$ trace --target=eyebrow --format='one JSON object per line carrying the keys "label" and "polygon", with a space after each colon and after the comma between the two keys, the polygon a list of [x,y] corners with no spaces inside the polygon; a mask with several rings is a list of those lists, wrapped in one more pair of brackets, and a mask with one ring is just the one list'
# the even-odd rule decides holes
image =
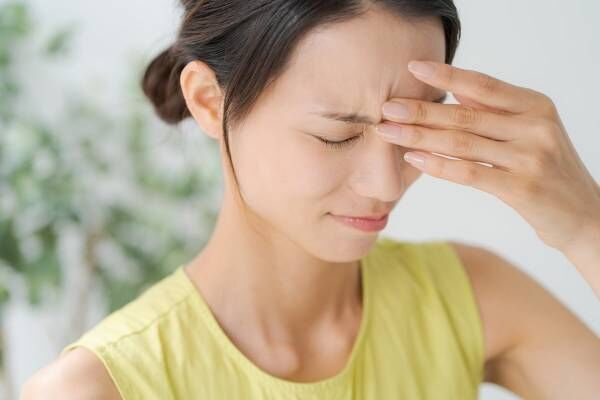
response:
{"label": "eyebrow", "polygon": [[[322,117],[329,119],[343,122],[347,123],[358,124],[377,125],[379,121],[376,121],[368,116],[355,113],[345,113],[333,111],[326,111],[322,112],[313,112],[310,114],[315,114]],[[433,101],[433,102],[438,103],[443,103],[447,98],[447,92],[443,96]]]}

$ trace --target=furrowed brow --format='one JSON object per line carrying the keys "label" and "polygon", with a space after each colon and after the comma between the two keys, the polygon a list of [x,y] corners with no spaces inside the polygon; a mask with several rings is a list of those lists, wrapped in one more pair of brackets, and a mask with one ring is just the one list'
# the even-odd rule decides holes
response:
{"label": "furrowed brow", "polygon": [[[342,122],[352,124],[359,124],[376,125],[380,122],[366,115],[362,115],[357,113],[346,113],[335,111],[319,111],[317,112],[313,112],[310,114],[314,114],[324,118]],[[447,98],[447,92],[443,96],[433,101],[433,102],[438,103],[443,103]]]}

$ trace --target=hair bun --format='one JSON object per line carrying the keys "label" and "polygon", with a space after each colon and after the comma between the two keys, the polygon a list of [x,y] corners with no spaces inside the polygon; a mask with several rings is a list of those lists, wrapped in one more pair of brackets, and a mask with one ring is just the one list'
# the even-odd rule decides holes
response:
{"label": "hair bun", "polygon": [[173,50],[174,46],[171,46],[163,51],[151,61],[144,74],[142,81],[142,89],[147,98],[151,101],[158,116],[164,121],[170,124],[177,124],[190,115],[181,89],[179,77],[183,68],[181,64],[177,59]]}

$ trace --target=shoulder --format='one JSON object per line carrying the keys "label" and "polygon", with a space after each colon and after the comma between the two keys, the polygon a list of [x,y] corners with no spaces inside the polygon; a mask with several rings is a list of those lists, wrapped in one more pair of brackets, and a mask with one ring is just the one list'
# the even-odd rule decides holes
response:
{"label": "shoulder", "polygon": [[[598,388],[596,376],[600,371],[600,342],[595,334],[562,303],[543,286],[520,268],[496,252],[477,245],[448,241],[458,255],[471,282],[483,323],[486,361],[484,381],[495,383],[525,397],[544,398],[560,394],[589,394],[592,387]],[[557,376],[579,376],[570,380],[558,381]]]}
{"label": "shoulder", "polygon": [[[484,330],[485,358],[487,364],[507,350],[512,345],[511,341],[516,339],[510,325],[515,323],[516,309],[510,307],[516,296],[523,293],[519,286],[528,286],[534,284],[532,280],[503,257],[491,250],[471,244],[452,241],[448,241],[458,256],[470,281],[477,303]],[[486,365],[486,380],[488,379],[489,369]]]}
{"label": "shoulder", "polygon": [[49,400],[56,399],[67,400],[72,399],[83,400],[87,399],[108,400],[121,400],[120,395],[108,372],[100,360],[93,352],[83,347],[79,347],[70,351],[38,371],[26,381],[21,392],[20,400],[35,400],[42,399]]}
{"label": "shoulder", "polygon": [[190,301],[191,285],[187,284],[184,278],[183,271],[179,269],[155,283],[145,290],[135,299],[108,315],[76,341],[63,349],[60,357],[34,374],[25,384],[22,391],[22,400],[42,399],[120,399],[118,387],[124,397],[130,382],[137,383],[145,380],[147,375],[155,376],[152,387],[158,393],[167,389],[158,387],[164,384],[164,380],[158,379],[164,359],[185,353],[182,349],[188,342],[177,342],[165,348],[163,341],[172,335],[178,338],[185,338],[189,335],[181,321],[194,305]]}

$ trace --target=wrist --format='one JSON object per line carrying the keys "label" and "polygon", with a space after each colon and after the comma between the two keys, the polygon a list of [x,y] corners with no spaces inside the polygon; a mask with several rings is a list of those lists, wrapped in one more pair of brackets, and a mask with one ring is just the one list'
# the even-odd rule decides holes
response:
{"label": "wrist", "polygon": [[564,255],[576,264],[578,260],[595,260],[600,266],[600,219],[589,220],[588,223],[583,225],[579,233],[562,251]]}

